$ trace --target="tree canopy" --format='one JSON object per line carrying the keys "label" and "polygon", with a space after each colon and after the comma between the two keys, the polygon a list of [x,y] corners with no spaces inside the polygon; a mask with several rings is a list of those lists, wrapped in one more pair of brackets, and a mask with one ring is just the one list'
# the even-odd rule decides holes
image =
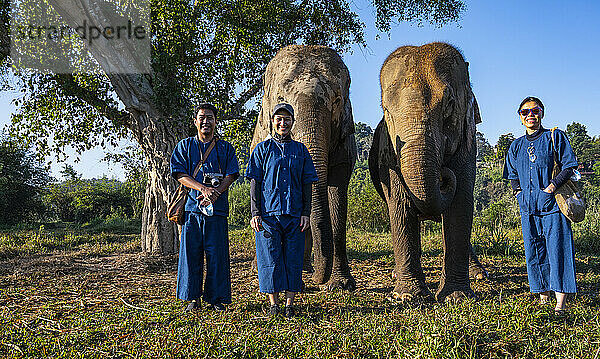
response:
{"label": "tree canopy", "polygon": [[[166,115],[174,117],[183,122],[191,117],[195,103],[211,100],[221,111],[223,121],[233,126],[221,126],[225,136],[235,141],[238,137],[226,132],[252,131],[253,113],[247,112],[256,106],[252,101],[259,94],[262,74],[267,63],[281,47],[296,43],[328,45],[341,52],[346,52],[351,44],[366,45],[363,31],[364,25],[345,0],[327,0],[264,2],[199,0],[192,3],[179,1],[151,1],[152,27],[152,74],[151,82],[156,106]],[[67,145],[80,152],[98,145],[116,144],[118,140],[137,130],[128,113],[121,105],[110,81],[105,76],[78,74],[67,75],[49,74],[44,75],[25,71],[19,71],[21,89],[25,97],[16,101],[19,110],[13,117],[13,134],[34,144],[38,154],[62,153]],[[421,1],[373,0],[377,15],[377,28],[388,32],[393,21],[429,22],[438,25],[457,20],[464,7],[462,1]],[[3,0],[2,11],[6,11],[9,1]],[[92,60],[88,66],[97,66]]]}
{"label": "tree canopy", "polygon": [[9,140],[3,133],[0,137],[0,224],[12,224],[29,219],[38,218],[43,210],[41,199],[42,192],[50,179],[47,169],[38,162],[33,154],[16,143]]}

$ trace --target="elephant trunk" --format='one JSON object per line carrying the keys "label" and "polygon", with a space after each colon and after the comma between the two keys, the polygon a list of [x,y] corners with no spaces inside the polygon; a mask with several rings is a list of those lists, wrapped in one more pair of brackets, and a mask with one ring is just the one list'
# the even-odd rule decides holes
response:
{"label": "elephant trunk", "polygon": [[407,142],[401,149],[401,172],[407,186],[412,196],[413,201],[421,213],[428,217],[439,217],[449,206],[454,197],[456,189],[456,178],[452,170],[446,167],[442,167],[442,154],[443,148],[435,144],[433,140],[425,136],[421,136],[416,140]]}
{"label": "elephant trunk", "polygon": [[296,140],[303,142],[307,147],[316,169],[318,180],[312,187],[312,210],[310,220],[313,243],[314,265],[313,280],[318,284],[323,284],[327,282],[331,275],[333,263],[333,238],[328,195],[328,160],[331,124],[331,112],[324,106],[318,106],[320,100],[312,98],[308,101],[299,101],[296,117],[297,121],[295,134]]}

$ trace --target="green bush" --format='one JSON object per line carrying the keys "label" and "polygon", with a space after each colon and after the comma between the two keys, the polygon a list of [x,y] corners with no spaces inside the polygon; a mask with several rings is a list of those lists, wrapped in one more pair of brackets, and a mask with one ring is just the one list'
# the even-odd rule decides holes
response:
{"label": "green bush", "polygon": [[241,228],[249,225],[251,213],[250,208],[250,182],[243,179],[239,179],[230,186],[228,198],[229,200],[229,214],[228,223],[231,228]]}
{"label": "green bush", "polygon": [[473,229],[472,242],[475,247],[477,252],[482,252],[486,255],[494,254],[501,255],[509,255],[522,252],[522,237],[520,229],[520,217],[516,200],[509,195],[507,195],[494,202],[493,202],[478,215],[474,218],[473,225]]}
{"label": "green bush", "polygon": [[12,225],[22,222],[28,222],[39,219],[43,215],[44,209],[41,197],[45,186],[49,179],[48,171],[35,159],[34,155],[25,149],[19,144],[7,139],[2,135],[0,138],[0,225]]}
{"label": "green bush", "polygon": [[99,179],[87,179],[71,178],[62,182],[51,184],[47,192],[43,198],[47,208],[51,214],[62,221],[83,223],[88,222],[94,219],[105,219],[111,217],[131,218],[134,214],[133,209],[131,191],[124,183],[114,179],[101,178]]}
{"label": "green bush", "polygon": [[378,232],[385,231],[389,231],[390,227],[389,222],[389,218],[387,206],[376,191],[371,179],[366,161],[362,163],[358,163],[352,175],[349,186],[348,197],[348,225],[353,228],[365,231],[374,231]]}

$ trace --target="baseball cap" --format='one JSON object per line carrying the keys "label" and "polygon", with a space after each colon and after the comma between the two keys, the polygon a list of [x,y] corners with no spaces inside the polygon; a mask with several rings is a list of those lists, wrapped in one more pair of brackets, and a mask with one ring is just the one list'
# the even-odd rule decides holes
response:
{"label": "baseball cap", "polygon": [[289,104],[285,103],[280,103],[275,106],[271,114],[271,117],[272,119],[277,112],[278,111],[283,109],[284,110],[291,114],[292,118],[294,118],[294,111],[293,107]]}

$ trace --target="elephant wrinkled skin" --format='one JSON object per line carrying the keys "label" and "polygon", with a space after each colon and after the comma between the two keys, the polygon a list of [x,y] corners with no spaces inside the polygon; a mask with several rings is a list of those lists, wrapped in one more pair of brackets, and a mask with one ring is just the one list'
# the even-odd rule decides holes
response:
{"label": "elephant wrinkled skin", "polygon": [[440,281],[435,300],[475,298],[469,282],[469,265],[471,260],[471,271],[485,277],[485,271],[473,253],[470,242],[473,214],[473,191],[475,179],[476,149],[475,141],[476,123],[481,122],[477,103],[470,86],[468,66],[459,51],[446,43],[431,43],[420,47],[406,46],[398,48],[384,62],[380,75],[384,116],[376,129],[369,157],[369,169],[375,187],[388,206],[390,218],[395,261],[395,285],[392,295],[395,299],[411,300],[416,299],[431,300],[435,299],[426,284],[421,264],[420,223],[424,219],[442,220],[444,257]]}
{"label": "elephant wrinkled skin", "polygon": [[347,189],[356,158],[356,145],[354,135],[354,126],[349,95],[350,78],[348,70],[341,58],[334,50],[321,46],[311,46],[291,45],[280,50],[268,65],[264,77],[264,92],[261,110],[254,133],[251,149],[270,135],[270,112],[276,104],[284,102],[292,105],[295,111],[295,120],[292,130],[292,138],[305,144],[313,160],[319,180],[312,186],[312,211],[310,219],[311,229],[306,235],[305,268],[310,266],[311,246],[314,251],[314,267],[313,280],[318,284],[326,284],[328,289],[340,288],[354,290],[356,283],[350,272],[346,250]]}

